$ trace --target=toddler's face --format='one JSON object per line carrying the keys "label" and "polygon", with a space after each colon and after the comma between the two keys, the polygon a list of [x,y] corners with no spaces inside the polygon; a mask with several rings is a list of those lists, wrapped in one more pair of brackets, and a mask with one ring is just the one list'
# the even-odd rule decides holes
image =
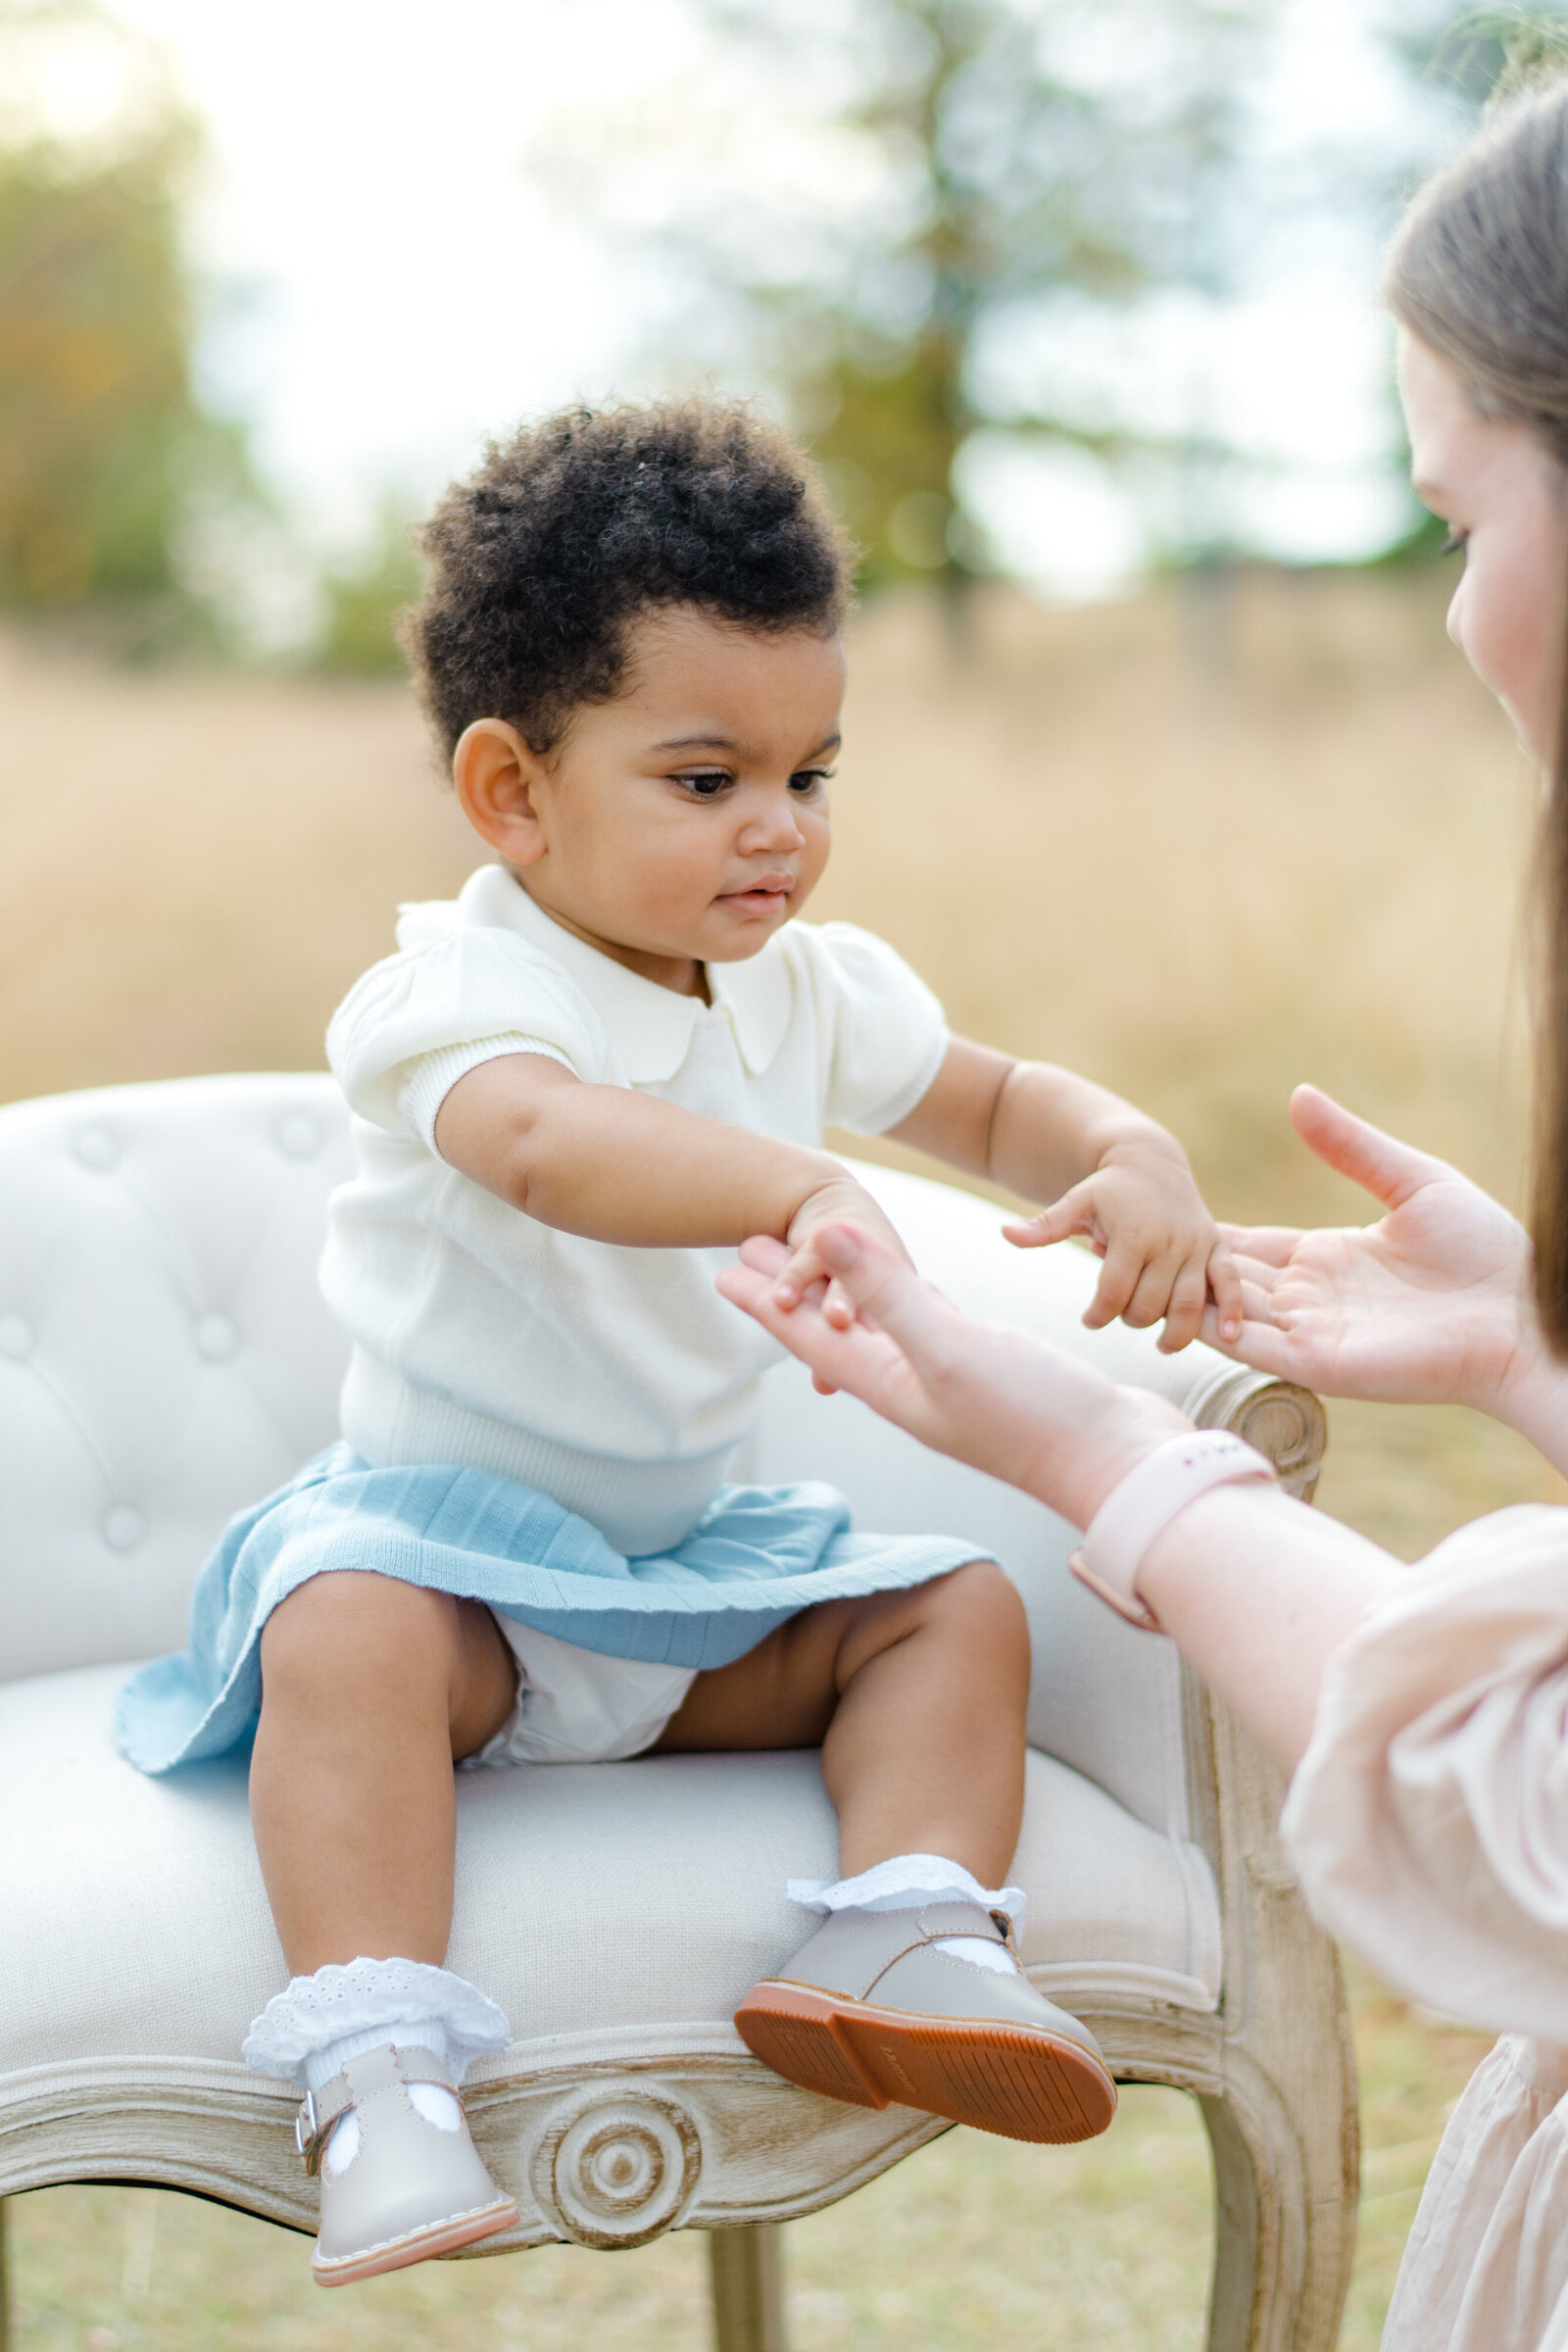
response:
{"label": "toddler's face", "polygon": [[750,957],[804,906],[825,865],[829,845],[827,774],[838,744],[844,666],[841,640],[797,630],[771,636],[725,625],[690,608],[651,613],[633,626],[627,685],[613,702],[579,709],[556,753],[528,767],[524,808],[512,830],[482,828],[539,905],[572,932],[650,979],[687,994],[702,991],[701,965]]}
{"label": "toddler's face", "polygon": [[1412,447],[1414,488],[1464,547],[1464,572],[1448,609],[1448,632],[1475,669],[1502,702],[1526,750],[1544,768],[1554,756],[1561,670],[1564,580],[1568,570],[1568,479],[1537,433],[1521,420],[1482,416],[1453,372],[1424,343],[1401,331],[1398,374]]}

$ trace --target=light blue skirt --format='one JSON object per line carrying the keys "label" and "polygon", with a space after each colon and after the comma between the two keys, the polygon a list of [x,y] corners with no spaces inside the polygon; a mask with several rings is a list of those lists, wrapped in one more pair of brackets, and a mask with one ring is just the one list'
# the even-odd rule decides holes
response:
{"label": "light blue skirt", "polygon": [[117,1733],[125,1757],[149,1775],[241,1748],[253,1737],[261,1704],[260,1635],[272,1608],[308,1578],[336,1570],[370,1571],[466,1598],[589,1649],[614,1656],[699,1669],[730,1664],[790,1617],[818,1602],[915,1586],[985,1554],[983,1546],[952,1537],[890,1537],[852,1533],[850,1507],[838,1491],[819,1483],[722,1489],[689,1537],[664,1554],[629,1559],[614,1551],[598,1530],[540,1492],[469,1468],[424,1467],[373,1470],[342,1443],[309,1462],[291,1483],[231,1522],[196,1582],[187,1649],[139,1669],[121,1693]]}

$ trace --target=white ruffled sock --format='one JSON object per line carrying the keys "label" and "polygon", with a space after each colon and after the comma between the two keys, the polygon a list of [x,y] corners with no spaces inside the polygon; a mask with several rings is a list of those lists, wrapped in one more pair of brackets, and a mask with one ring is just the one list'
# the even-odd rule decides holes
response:
{"label": "white ruffled sock", "polygon": [[[346,1966],[331,1963],[307,1977],[294,1978],[253,2023],[241,2051],[248,2066],[261,2073],[287,2078],[313,2092],[323,2088],[350,2059],[383,2046],[427,2048],[461,2082],[473,2057],[507,2047],[511,2030],[504,2013],[466,1981],[444,1969],[401,1959],[376,1960],[361,1957]],[[462,2115],[454,2095],[439,2084],[409,2084],[407,2096],[417,2111],[440,2130],[458,2131]],[[358,2118],[351,2111],[341,2119],[322,2157],[327,2169],[335,2174],[352,2162],[359,2145]]]}
{"label": "white ruffled sock", "polygon": [[[1021,1888],[984,1889],[965,1868],[945,1857],[920,1852],[892,1857],[852,1878],[834,1882],[790,1880],[786,1888],[788,1899],[823,1916],[851,1910],[873,1913],[917,1909],[935,1901],[961,1901],[1007,1913],[1020,1932],[1028,1899]],[[978,1967],[1002,1973],[1016,1973],[1016,1963],[1005,1946],[978,1936],[951,1936],[938,1939],[934,1948]]]}

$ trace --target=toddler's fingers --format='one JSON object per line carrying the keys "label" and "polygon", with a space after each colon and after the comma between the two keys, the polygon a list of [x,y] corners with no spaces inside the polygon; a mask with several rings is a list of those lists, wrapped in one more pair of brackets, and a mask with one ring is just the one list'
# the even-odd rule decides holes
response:
{"label": "toddler's fingers", "polygon": [[1107,1249],[1096,1292],[1082,1318],[1084,1325],[1091,1329],[1102,1328],[1124,1313],[1143,1272],[1144,1258],[1142,1249],[1125,1241],[1111,1243]]}
{"label": "toddler's fingers", "polygon": [[797,1305],[815,1283],[826,1280],[828,1272],[815,1249],[814,1239],[794,1250],[774,1281],[774,1298],[779,1306],[790,1309]]}
{"label": "toddler's fingers", "polygon": [[830,1280],[827,1285],[822,1303],[822,1311],[827,1321],[839,1330],[848,1330],[857,1318],[856,1301],[838,1280]]}
{"label": "toddler's fingers", "polygon": [[1204,1266],[1201,1260],[1190,1259],[1181,1267],[1172,1290],[1164,1320],[1164,1329],[1157,1344],[1161,1352],[1172,1354],[1181,1351],[1197,1337],[1201,1325],[1207,1291]]}
{"label": "toddler's fingers", "polygon": [[1091,1181],[1071,1189],[1056,1201],[1028,1219],[1010,1221],[1003,1226],[1004,1237],[1021,1249],[1050,1246],[1078,1234],[1098,1234],[1100,1230],[1095,1209],[1093,1187]]}
{"label": "toddler's fingers", "polygon": [[1243,1280],[1241,1270],[1226,1244],[1221,1240],[1215,1244],[1209,1252],[1206,1269],[1206,1288],[1213,1298],[1222,1339],[1232,1343],[1240,1334],[1244,1311]]}
{"label": "toddler's fingers", "polygon": [[1120,1318],[1132,1329],[1147,1329],[1161,1321],[1170,1309],[1181,1262],[1171,1252],[1147,1260]]}

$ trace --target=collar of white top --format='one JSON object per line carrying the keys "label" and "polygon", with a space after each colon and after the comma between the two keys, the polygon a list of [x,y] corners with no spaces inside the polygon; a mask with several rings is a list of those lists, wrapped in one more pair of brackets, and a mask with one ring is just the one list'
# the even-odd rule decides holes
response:
{"label": "collar of white top", "polygon": [[1157,1619],[1136,1591],[1136,1579],[1148,1549],[1173,1519],[1200,1494],[1220,1485],[1253,1479],[1275,1480],[1275,1468],[1262,1454],[1234,1434],[1223,1431],[1192,1431],[1173,1439],[1152,1450],[1112,1489],[1093,1518],[1081,1546],[1069,1556],[1071,1572],[1119,1613],[1144,1630],[1161,1632]]}
{"label": "collar of white top", "polygon": [[489,863],[473,872],[454,902],[420,903],[400,907],[399,946],[415,949],[465,925],[505,928],[520,935],[566,973],[603,1020],[633,1083],[656,1084],[670,1080],[686,1061],[698,1024],[717,1016],[729,1020],[744,1066],[755,1077],[769,1068],[784,1043],[794,1013],[795,985],[776,933],[754,957],[708,967],[711,1008],[697,998],[683,997],[630,970],[557,924],[504,866]]}

